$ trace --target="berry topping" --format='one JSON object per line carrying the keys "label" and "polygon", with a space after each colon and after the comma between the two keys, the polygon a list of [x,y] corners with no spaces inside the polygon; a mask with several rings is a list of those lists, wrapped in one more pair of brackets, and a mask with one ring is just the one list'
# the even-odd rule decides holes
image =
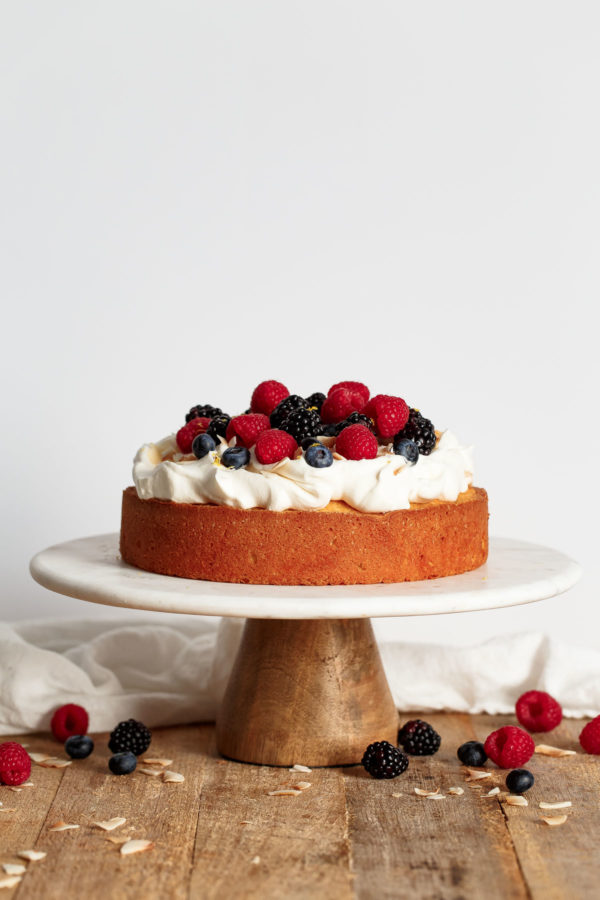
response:
{"label": "berry topping", "polygon": [[249,448],[254,445],[259,434],[263,431],[268,430],[271,426],[268,415],[260,414],[244,414],[231,419],[226,431],[226,440],[231,441],[235,436],[237,446],[240,446]]}
{"label": "berry topping", "polygon": [[480,742],[472,740],[462,744],[458,749],[457,756],[462,763],[467,766],[474,766],[479,767],[484,765],[488,758],[484,749],[484,745]]}
{"label": "berry topping", "polygon": [[229,468],[238,469],[248,465],[250,458],[250,451],[245,447],[241,446],[237,446],[226,449],[221,456],[221,462],[224,467]]}
{"label": "berry topping", "polygon": [[403,773],[408,768],[409,760],[407,756],[387,741],[371,743],[367,748],[362,758],[362,765],[371,776],[378,779],[389,779],[394,778]]}
{"label": "berry topping", "polygon": [[490,759],[500,768],[510,769],[524,765],[532,757],[535,747],[532,737],[517,726],[504,726],[489,735],[484,744],[484,749]]}
{"label": "berry topping", "polygon": [[522,794],[531,788],[534,783],[534,776],[528,769],[518,768],[509,772],[506,778],[506,786],[513,794]]}
{"label": "berry topping", "polygon": [[600,716],[597,716],[584,726],[580,734],[579,739],[581,746],[588,754],[600,755]]}
{"label": "berry topping", "polygon": [[409,754],[418,756],[433,755],[438,751],[441,744],[441,737],[433,728],[429,723],[419,719],[409,721],[398,731],[398,744],[403,746],[404,750]]}
{"label": "berry topping", "polygon": [[206,432],[208,434],[212,437],[217,445],[221,436],[224,440],[226,437],[226,432],[230,421],[230,417],[226,415],[219,415],[212,418]]}
{"label": "berry topping", "polygon": [[16,742],[9,741],[0,744],[0,784],[15,786],[19,785],[27,781],[31,772],[31,760],[28,753],[22,745]]}
{"label": "berry topping", "polygon": [[412,440],[395,435],[393,443],[393,452],[404,457],[410,465],[414,465],[417,461],[419,457],[419,449],[417,444]]}
{"label": "berry topping", "polygon": [[126,751],[117,753],[110,758],[108,764],[110,771],[116,775],[124,775],[129,774],[134,771],[137,765],[137,760],[135,754],[129,751]]}
{"label": "berry topping", "polygon": [[85,734],[89,726],[89,719],[88,714],[84,708],[75,704],[66,704],[57,709],[54,713],[51,720],[51,730],[54,737],[63,744],[69,736],[76,735]]}
{"label": "berry topping", "polygon": [[409,416],[409,407],[402,398],[389,395],[380,394],[372,398],[364,408],[363,412],[374,421],[377,433],[383,441],[391,440],[406,424]]}
{"label": "berry topping", "polygon": [[330,423],[324,424],[322,423],[320,427],[320,435],[325,436],[332,437],[336,436],[339,432],[336,424]]}
{"label": "berry topping", "polygon": [[339,389],[347,389],[353,392],[360,394],[362,400],[361,407],[365,405],[368,401],[370,396],[369,388],[361,382],[353,381],[342,381],[332,386],[328,392],[328,396],[331,396],[333,392]]}
{"label": "berry topping", "polygon": [[282,423],[280,427],[294,437],[299,444],[304,438],[320,433],[321,427],[321,422],[319,414],[316,410],[312,410],[300,408],[292,411]]}
{"label": "berry topping", "polygon": [[207,433],[199,433],[194,439],[192,443],[192,452],[197,459],[200,459],[204,457],[210,452],[215,450],[216,446],[215,439]]}
{"label": "berry topping", "polygon": [[375,434],[375,427],[372,419],[362,413],[354,411],[346,419],[334,426],[335,428],[335,434],[338,434],[346,427],[353,424],[362,424],[369,428]]}
{"label": "berry topping", "polygon": [[321,416],[324,423],[337,423],[342,421],[348,417],[352,412],[361,410],[364,405],[363,395],[360,392],[341,387],[335,390],[327,397],[322,406],[321,411]]}
{"label": "berry topping", "polygon": [[378,449],[378,443],[376,438],[366,426],[359,424],[346,427],[339,435],[336,440],[336,451],[348,459],[355,460],[370,459],[376,457]]}
{"label": "berry topping", "polygon": [[315,392],[305,399],[308,408],[314,408],[320,413],[323,403],[326,399],[325,394],[319,392]]}
{"label": "berry topping", "polygon": [[323,468],[331,466],[333,462],[333,456],[331,450],[321,443],[316,442],[309,445],[305,450],[304,458],[307,464],[316,468]]}
{"label": "berry topping", "polygon": [[219,408],[208,404],[206,405],[199,405],[192,407],[186,415],[185,419],[186,423],[190,422],[192,419],[200,417],[205,417],[210,419],[218,415],[222,415],[222,410]]}
{"label": "berry topping", "polygon": [[281,428],[285,420],[293,410],[308,408],[306,400],[298,395],[292,394],[280,402],[270,415],[270,423],[272,428]]}
{"label": "berry topping", "polygon": [[266,415],[270,415],[280,402],[289,396],[289,391],[286,386],[279,382],[274,380],[269,380],[261,383],[256,387],[252,395],[250,407],[252,412]]}
{"label": "berry topping", "polygon": [[88,757],[93,752],[94,744],[93,740],[89,736],[83,735],[74,735],[66,739],[65,746],[65,751],[72,759],[83,759]]}
{"label": "berry topping", "polygon": [[180,450],[184,454],[191,454],[193,441],[197,435],[206,431],[210,423],[210,419],[205,417],[196,417],[191,420],[177,432],[176,437],[177,444]]}
{"label": "berry topping", "polygon": [[125,751],[130,751],[137,756],[143,754],[149,748],[151,741],[151,731],[142,723],[131,718],[119,723],[110,735],[108,746],[112,753],[121,753]]}
{"label": "berry topping", "polygon": [[429,455],[436,445],[436,438],[434,426],[430,420],[423,417],[419,411],[411,408],[409,414],[407,422],[396,436],[399,439],[404,438],[412,440],[416,443],[421,454],[425,455]]}
{"label": "berry topping", "polygon": [[256,457],[259,463],[267,465],[279,462],[285,458],[293,456],[298,446],[296,441],[290,434],[285,431],[276,429],[271,429],[260,433],[256,442],[255,451]]}
{"label": "berry topping", "polygon": [[537,732],[549,732],[559,725],[562,719],[562,709],[560,705],[552,696],[545,692],[532,690],[521,695],[516,704],[516,715],[519,723],[530,731]]}

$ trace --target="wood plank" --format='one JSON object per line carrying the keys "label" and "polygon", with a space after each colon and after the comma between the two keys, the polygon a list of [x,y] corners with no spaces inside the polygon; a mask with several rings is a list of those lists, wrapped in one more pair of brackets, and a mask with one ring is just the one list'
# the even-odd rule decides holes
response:
{"label": "wood plank", "polygon": [[[189,873],[194,844],[206,754],[214,742],[214,729],[210,725],[156,730],[147,755],[174,758],[172,769],[185,775],[183,784],[170,784],[137,771],[131,776],[113,776],[108,769],[107,735],[94,736],[97,747],[91,756],[64,769],[58,789],[48,807],[34,847],[48,852],[46,860],[31,865],[19,891],[30,900],[61,900],[72,895],[72,886],[77,885],[77,894],[92,899],[109,897],[113,900],[130,900],[134,898],[182,898],[188,896]],[[155,841],[155,847],[150,851],[125,857],[120,854],[120,847],[109,841],[108,837],[124,836]],[[92,824],[116,816],[123,816],[128,820],[122,828],[108,834]],[[54,833],[47,829],[58,820],[81,825],[80,829]],[[35,775],[50,772],[36,767]]]}
{"label": "wood plank", "polygon": [[[468,715],[429,715],[425,717],[443,737],[440,751],[433,757],[412,757],[408,771],[404,775],[390,781],[373,780],[362,768],[348,769],[345,778],[349,814],[352,870],[356,876],[356,897],[361,898],[391,898],[410,896],[419,900],[474,897],[484,897],[488,900],[509,898],[519,900],[528,896],[510,838],[496,800],[481,797],[500,779],[485,779],[485,788],[466,783],[455,751],[462,742],[476,738]],[[440,801],[427,800],[414,794],[414,787],[434,789],[439,786],[447,798]],[[448,796],[445,791],[453,785],[462,786],[465,792],[462,796]],[[420,716],[404,714],[401,721]]]}
{"label": "wood plank", "polygon": [[[316,769],[307,774],[289,772],[287,768],[264,767],[238,763],[213,761],[207,768],[200,814],[190,896],[204,900],[219,898],[252,900],[256,898],[311,898],[326,897],[330,900],[349,900],[353,895],[350,873],[343,781],[336,769]],[[312,787],[296,796],[268,796],[269,791],[292,786],[300,781],[309,781]]]}

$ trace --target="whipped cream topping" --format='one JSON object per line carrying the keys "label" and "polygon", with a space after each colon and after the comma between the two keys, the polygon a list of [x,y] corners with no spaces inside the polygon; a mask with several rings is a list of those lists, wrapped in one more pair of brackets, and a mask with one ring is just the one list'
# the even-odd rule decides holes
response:
{"label": "whipped cream topping", "polygon": [[[174,435],[141,447],[134,460],[133,479],[140,499],[160,499],[183,503],[207,503],[245,509],[259,507],[275,511],[290,509],[307,510],[324,508],[331,500],[339,500],[360,511],[370,513],[407,509],[413,503],[421,503],[436,499],[453,501],[473,483],[473,448],[462,446],[451,431],[444,431],[430,455],[420,455],[416,464],[411,465],[401,456],[393,454],[391,446],[380,448],[376,458],[361,460],[335,459],[330,467],[320,469],[309,466],[302,457],[268,465],[259,464],[252,450],[250,462],[246,468],[232,469],[221,465],[220,457],[227,447],[225,443],[200,460],[179,454]],[[163,459],[175,455],[177,459]]]}

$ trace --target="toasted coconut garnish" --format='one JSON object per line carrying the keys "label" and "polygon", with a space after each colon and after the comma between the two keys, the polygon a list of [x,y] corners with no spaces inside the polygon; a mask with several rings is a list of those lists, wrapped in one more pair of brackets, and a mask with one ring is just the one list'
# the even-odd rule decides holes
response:
{"label": "toasted coconut garnish", "polygon": [[21,874],[16,876],[8,876],[0,878],[0,889],[5,888],[11,888],[16,886],[21,883],[22,879]]}
{"label": "toasted coconut garnish", "polygon": [[76,829],[80,827],[78,824],[69,824],[63,821],[59,821],[49,827],[48,831],[57,832],[69,830]]}
{"label": "toasted coconut garnish", "polygon": [[335,450],[332,454],[333,458],[337,460],[342,460],[346,458],[337,452]]}
{"label": "toasted coconut garnish", "polygon": [[399,798],[403,796],[404,795],[400,792],[393,792],[391,796],[395,798]]}
{"label": "toasted coconut garnish", "polygon": [[168,770],[163,772],[163,781],[169,783],[184,783],[185,779],[184,775],[173,771]]}
{"label": "toasted coconut garnish", "polygon": [[137,771],[143,774],[156,777],[164,774],[164,769],[160,767],[137,766]]}
{"label": "toasted coconut garnish", "polygon": [[438,787],[435,789],[423,789],[415,787],[413,792],[419,796],[426,797],[430,797],[440,794],[440,788]]}
{"label": "toasted coconut garnish", "polygon": [[576,751],[559,748],[550,745],[540,744],[535,747],[534,752],[543,755],[558,758],[576,755]]}
{"label": "toasted coconut garnish", "polygon": [[566,814],[555,816],[541,816],[540,819],[550,826],[558,826],[563,824],[567,821],[568,817]]}
{"label": "toasted coconut garnish", "polygon": [[308,767],[303,765],[298,764],[294,764],[289,770],[291,772],[296,772],[311,773],[312,771],[313,770]]}
{"label": "toasted coconut garnish", "polygon": [[13,792],[20,792],[22,791],[22,787],[14,786],[9,786],[9,790],[10,790]]}
{"label": "toasted coconut garnish", "polygon": [[541,801],[538,806],[542,809],[547,809],[547,810],[568,808],[572,806],[572,801],[559,801],[553,802]]}
{"label": "toasted coconut garnish", "polygon": [[49,757],[37,763],[40,767],[57,768],[62,768],[68,766],[72,764],[72,760],[67,760],[59,758]]}
{"label": "toasted coconut garnish", "polygon": [[301,781],[299,782],[293,786],[293,790],[294,789],[301,791],[307,790],[307,789],[311,788],[312,784],[309,782],[305,781]]}
{"label": "toasted coconut garnish", "polygon": [[20,785],[21,788],[25,788],[34,787],[34,783],[30,781],[27,781]]}
{"label": "toasted coconut garnish", "polygon": [[51,758],[51,756],[45,753],[29,752],[30,759],[35,763],[38,764],[46,760]]}
{"label": "toasted coconut garnish", "polygon": [[500,788],[498,787],[493,787],[487,794],[481,795],[484,797],[489,797],[496,796],[501,793],[500,792]]}
{"label": "toasted coconut garnish", "polygon": [[268,792],[268,796],[295,796],[301,794],[302,792],[301,790],[290,788],[292,789],[281,789]]}
{"label": "toasted coconut garnish", "polygon": [[446,795],[440,793],[438,794],[432,794],[425,797],[425,799],[437,801],[437,800],[441,800],[446,799]]}
{"label": "toasted coconut garnish", "polygon": [[129,840],[121,846],[120,851],[121,855],[130,855],[135,853],[144,852],[153,849],[155,845],[153,841],[142,839],[132,839],[134,840]]}
{"label": "toasted coconut garnish", "polygon": [[0,813],[9,813],[16,812],[16,808],[0,807]]}
{"label": "toasted coconut garnish", "polygon": [[471,782],[491,777],[492,773],[481,769],[477,769],[469,767],[465,767],[467,775],[465,780],[468,782]]}
{"label": "toasted coconut garnish", "polygon": [[23,851],[19,851],[16,855],[21,858],[25,859],[29,861],[38,861],[44,859],[47,855],[47,853],[43,851],[29,850],[25,850]]}
{"label": "toasted coconut garnish", "polygon": [[528,806],[528,802],[526,798],[521,795],[509,794],[505,797],[504,801],[507,805],[514,806]]}
{"label": "toasted coconut garnish", "polygon": [[144,757],[142,760],[143,763],[149,766],[159,766],[165,768],[173,764],[173,760],[165,758],[154,758]]}
{"label": "toasted coconut garnish", "polygon": [[123,817],[114,817],[110,820],[94,822],[93,824],[103,830],[107,831],[111,831],[117,828],[122,826],[127,820]]}
{"label": "toasted coconut garnish", "polygon": [[448,787],[447,794],[451,795],[455,795],[459,796],[464,794],[464,790],[462,787],[458,786],[454,786],[449,788]]}
{"label": "toasted coconut garnish", "polygon": [[105,840],[117,845],[123,844],[131,839],[129,835],[115,836],[108,836]]}
{"label": "toasted coconut garnish", "polygon": [[5,873],[12,876],[21,875],[26,872],[26,867],[21,864],[3,863],[2,867]]}
{"label": "toasted coconut garnish", "polygon": [[252,865],[257,865],[259,864],[261,860],[260,856],[256,856],[250,861]]}

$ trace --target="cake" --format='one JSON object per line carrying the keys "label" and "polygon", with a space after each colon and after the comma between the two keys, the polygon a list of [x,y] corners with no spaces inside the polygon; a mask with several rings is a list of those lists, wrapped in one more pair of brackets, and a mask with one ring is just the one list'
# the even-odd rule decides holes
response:
{"label": "cake", "polygon": [[432,422],[398,396],[380,394],[373,397],[363,383],[347,381],[334,384],[327,394],[293,395],[278,381],[266,381],[254,390],[248,412],[231,417],[210,404],[192,407],[179,431],[155,443],[142,445],[134,460],[133,485],[123,492],[120,545],[123,561],[150,572],[211,581],[284,585],[368,584],[432,579],[473,570],[486,562],[488,547],[488,508],[486,491],[473,485],[472,451],[450,431],[435,429]]}

